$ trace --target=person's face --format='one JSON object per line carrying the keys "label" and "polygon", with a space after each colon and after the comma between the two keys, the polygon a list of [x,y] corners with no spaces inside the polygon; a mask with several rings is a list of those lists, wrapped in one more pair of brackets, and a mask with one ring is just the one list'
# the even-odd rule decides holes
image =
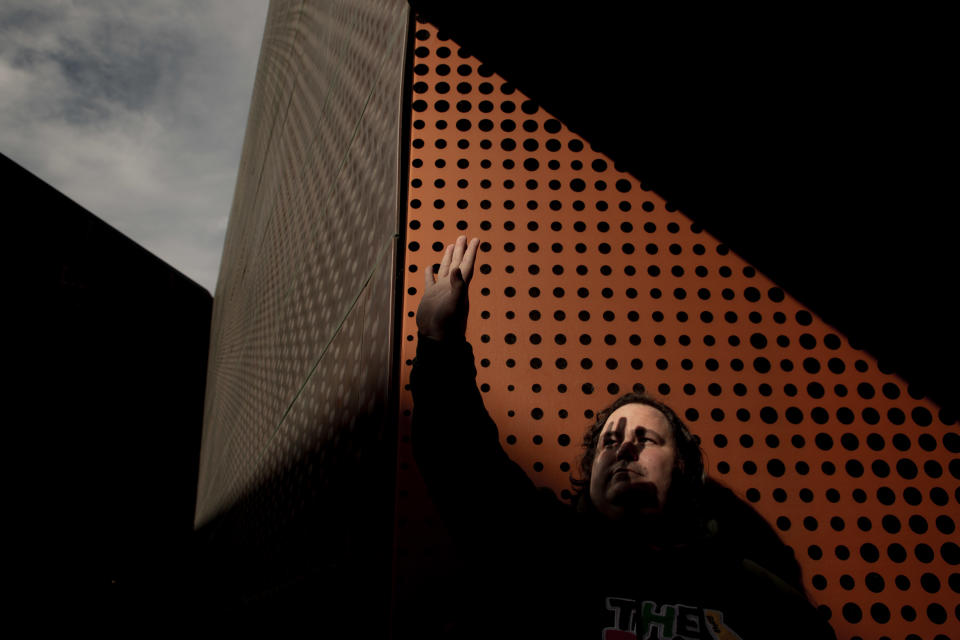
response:
{"label": "person's face", "polygon": [[662,512],[671,482],[677,451],[671,427],[665,415],[654,407],[634,402],[619,408],[610,415],[601,432],[592,468],[590,495],[592,502],[601,513],[612,519],[620,519],[625,515],[654,515]]}

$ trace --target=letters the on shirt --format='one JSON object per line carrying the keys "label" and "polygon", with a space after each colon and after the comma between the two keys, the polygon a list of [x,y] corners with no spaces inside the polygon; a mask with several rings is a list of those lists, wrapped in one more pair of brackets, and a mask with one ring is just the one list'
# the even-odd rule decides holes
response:
{"label": "letters the on shirt", "polygon": [[739,635],[724,623],[722,611],[679,603],[659,605],[655,602],[646,600],[639,603],[633,598],[609,597],[606,600],[606,610],[612,614],[611,624],[603,629],[602,640],[742,640]]}

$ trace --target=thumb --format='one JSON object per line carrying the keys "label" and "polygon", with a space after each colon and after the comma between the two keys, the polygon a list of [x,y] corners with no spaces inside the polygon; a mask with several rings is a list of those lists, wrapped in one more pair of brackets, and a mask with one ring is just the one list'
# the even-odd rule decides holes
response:
{"label": "thumb", "polygon": [[424,270],[425,281],[424,286],[424,293],[428,289],[435,284],[434,275],[432,266],[427,266]]}

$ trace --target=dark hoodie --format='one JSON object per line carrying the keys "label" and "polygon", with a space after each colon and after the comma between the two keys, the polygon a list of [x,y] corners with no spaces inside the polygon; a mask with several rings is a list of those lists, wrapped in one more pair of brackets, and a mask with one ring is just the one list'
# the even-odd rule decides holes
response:
{"label": "dark hoodie", "polygon": [[[769,638],[814,640],[836,636],[803,594],[743,552],[751,547],[741,534],[723,536],[726,521],[738,519],[728,506],[699,518],[705,526],[674,539],[669,545],[652,543],[641,525],[611,522],[596,512],[585,498],[574,508],[560,501],[550,489],[539,489],[500,446],[498,430],[485,409],[478,389],[472,349],[466,341],[439,342],[420,336],[410,378],[414,402],[412,442],[414,456],[429,491],[462,556],[467,574],[459,585],[462,605],[453,638],[589,638],[601,640],[632,640],[636,638],[679,638],[724,640]],[[732,504],[729,491],[712,483],[713,506]],[[759,555],[764,564],[790,567],[790,563],[769,553]],[[772,532],[765,523],[758,529],[767,549]],[[799,587],[799,574],[784,576]]]}

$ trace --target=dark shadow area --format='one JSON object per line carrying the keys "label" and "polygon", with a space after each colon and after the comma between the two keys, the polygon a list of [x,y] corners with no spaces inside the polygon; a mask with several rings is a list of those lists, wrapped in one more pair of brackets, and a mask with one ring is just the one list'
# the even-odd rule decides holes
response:
{"label": "dark shadow area", "polygon": [[14,447],[12,528],[17,610],[43,627],[98,629],[128,637],[150,629],[183,629],[187,625],[243,631],[258,627],[284,638],[302,632],[348,632],[359,637],[387,637],[389,628],[396,465],[396,425],[382,405],[344,425],[321,425],[332,438],[285,464],[282,473],[261,482],[227,511],[195,531],[194,522],[212,299],[208,292],[16,164],[0,156],[14,225],[6,255],[15,287],[10,309],[15,321],[12,393]]}
{"label": "dark shadow area", "polygon": [[240,630],[263,629],[275,637],[340,634],[344,637],[383,638],[388,636],[391,591],[396,463],[395,427],[388,427],[385,408],[377,407],[369,414],[359,414],[351,425],[326,425],[325,433],[338,434],[284,464],[283,472],[258,484],[227,511],[212,519],[196,532],[193,564],[185,574],[192,586],[187,607],[188,617],[211,627]]}
{"label": "dark shadow area", "polygon": [[955,254],[946,150],[953,148],[956,136],[946,112],[948,77],[944,16],[812,8],[766,8],[761,12],[727,7],[670,13],[633,3],[507,2],[445,2],[414,0],[413,7],[470,52],[641,181],[705,228],[846,336],[912,384],[915,397],[928,396],[956,416],[960,370],[954,364],[960,341],[948,310],[959,271]]}
{"label": "dark shadow area", "polygon": [[[573,507],[569,507],[570,517],[557,520],[546,515],[532,526],[519,520],[502,537],[479,529],[466,537],[453,535],[445,524],[430,532],[432,554],[422,561],[417,575],[398,577],[413,590],[399,594],[404,607],[398,609],[394,630],[396,638],[434,638],[469,637],[490,618],[521,621],[531,610],[540,609],[561,615],[568,607],[581,608],[584,588],[601,573],[596,567],[609,553],[620,554],[614,564],[640,583],[659,561],[655,556],[634,564],[627,557],[629,550],[609,548],[609,523],[591,522],[592,516],[582,514],[572,517]],[[708,478],[703,499],[704,515],[714,521],[715,536],[711,540],[705,561],[729,569],[739,565],[740,559],[750,560],[809,598],[803,586],[801,570],[793,549],[783,543],[776,531],[755,509],[720,482]],[[736,590],[736,579],[729,573],[713,577],[728,581],[729,589]],[[543,499],[553,503],[552,492],[542,488]],[[587,622],[587,618],[575,620],[567,631]],[[503,637],[512,637],[509,624],[503,624]],[[544,505],[529,505],[535,512]],[[435,515],[437,523],[444,520],[441,514]],[[569,637],[557,631],[556,637]],[[694,557],[704,550],[693,550]]]}
{"label": "dark shadow area", "polygon": [[131,599],[152,599],[182,587],[179,575],[171,568],[182,563],[190,549],[196,493],[212,297],[209,292],[5,157],[0,156],[0,173],[6,191],[8,280],[14,287],[6,308],[13,321],[8,414],[13,508],[7,523],[16,541],[11,547],[18,596],[44,613],[36,620],[75,627],[82,619],[106,628]]}
{"label": "dark shadow area", "polygon": [[722,483],[712,478],[708,478],[705,487],[705,505],[707,512],[717,523],[717,540],[719,547],[735,557],[748,559],[765,568],[801,593],[805,593],[800,566],[792,549],[783,543],[776,531],[755,509]]}

